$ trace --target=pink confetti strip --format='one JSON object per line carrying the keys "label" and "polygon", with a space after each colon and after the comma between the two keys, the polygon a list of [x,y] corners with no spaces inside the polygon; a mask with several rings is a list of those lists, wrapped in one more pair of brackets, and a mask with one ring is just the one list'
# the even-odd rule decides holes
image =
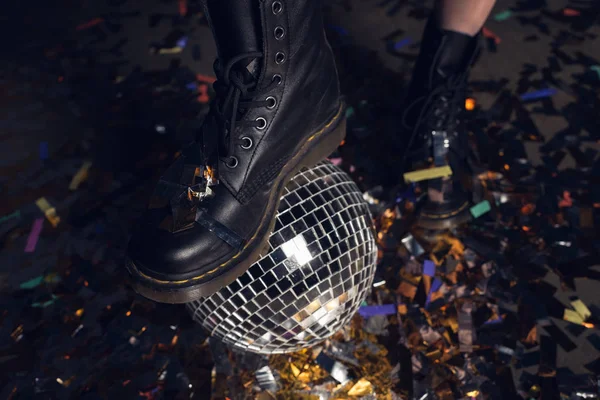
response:
{"label": "pink confetti strip", "polygon": [[39,218],[35,220],[27,240],[27,243],[24,251],[27,253],[31,253],[34,252],[43,226],[44,218]]}

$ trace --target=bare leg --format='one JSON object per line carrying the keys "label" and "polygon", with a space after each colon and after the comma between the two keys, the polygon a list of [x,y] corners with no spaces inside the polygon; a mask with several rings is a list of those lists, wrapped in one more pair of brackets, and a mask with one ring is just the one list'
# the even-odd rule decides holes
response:
{"label": "bare leg", "polygon": [[437,0],[435,6],[438,18],[442,29],[452,31],[459,32],[470,36],[474,36],[480,31],[489,15],[494,5],[496,0]]}

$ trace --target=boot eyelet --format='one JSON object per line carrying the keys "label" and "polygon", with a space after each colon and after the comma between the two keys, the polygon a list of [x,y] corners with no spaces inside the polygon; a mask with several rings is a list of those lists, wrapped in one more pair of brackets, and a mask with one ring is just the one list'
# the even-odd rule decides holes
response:
{"label": "boot eyelet", "polygon": [[279,1],[274,1],[272,4],[272,11],[274,15],[280,14],[283,9],[283,6],[281,2]]}
{"label": "boot eyelet", "polygon": [[274,109],[277,104],[277,102],[275,98],[276,97],[270,96],[266,98],[267,104],[266,108],[269,109]]}
{"label": "boot eyelet", "polygon": [[261,124],[256,127],[256,128],[260,130],[264,130],[267,125],[267,122],[265,118],[261,117],[257,117],[259,118],[255,118],[257,119],[255,120]]}
{"label": "boot eyelet", "polygon": [[228,160],[225,164],[227,167],[233,169],[237,167],[238,165],[238,159],[235,157],[233,156],[228,159]]}
{"label": "boot eyelet", "polygon": [[246,136],[242,138],[242,140],[244,143],[240,145],[242,149],[243,149],[247,150],[252,148],[253,144],[253,142],[251,138]]}
{"label": "boot eyelet", "polygon": [[274,35],[276,40],[280,40],[284,38],[285,34],[285,31],[283,27],[279,26],[277,26],[274,30]]}
{"label": "boot eyelet", "polygon": [[285,60],[286,58],[285,53],[281,52],[277,52],[275,58],[275,59],[276,64],[282,64]]}
{"label": "boot eyelet", "polygon": [[280,74],[277,74],[273,75],[272,81],[276,82],[278,86],[280,83],[281,85],[282,80],[282,76]]}

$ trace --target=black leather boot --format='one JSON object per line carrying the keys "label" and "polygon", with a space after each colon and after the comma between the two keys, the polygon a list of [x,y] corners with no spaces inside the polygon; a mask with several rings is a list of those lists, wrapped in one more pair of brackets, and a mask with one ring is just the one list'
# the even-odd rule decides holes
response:
{"label": "black leather boot", "polygon": [[453,172],[451,177],[434,179],[425,182],[427,194],[425,204],[420,208],[417,222],[419,226],[428,229],[443,229],[452,227],[469,219],[469,198],[464,189],[464,182],[468,174],[467,156],[468,152],[467,135],[460,122],[462,112],[464,108],[468,72],[478,53],[479,35],[473,37],[460,33],[440,29],[436,17],[432,15],[427,23],[421,44],[420,53],[415,67],[408,94],[408,104],[405,110],[404,120],[409,132],[409,151],[404,163],[404,168],[414,171],[434,167],[450,166]]}
{"label": "black leather boot", "polygon": [[183,303],[211,294],[233,281],[250,267],[268,244],[283,188],[299,169],[312,166],[335,150],[345,136],[344,105],[340,98],[338,78],[332,52],[325,37],[319,0],[207,0],[207,13],[218,47],[218,59],[215,63],[217,97],[197,139],[187,147],[160,180],[147,212],[130,242],[128,267],[135,289],[144,296],[160,302]]}

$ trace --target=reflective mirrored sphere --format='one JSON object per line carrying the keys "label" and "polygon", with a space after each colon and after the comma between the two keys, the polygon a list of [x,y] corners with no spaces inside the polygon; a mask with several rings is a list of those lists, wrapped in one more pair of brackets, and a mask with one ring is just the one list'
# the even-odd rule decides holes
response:
{"label": "reflective mirrored sphere", "polygon": [[215,294],[187,304],[188,310],[196,321],[209,330],[212,334],[238,350],[267,354],[291,352],[314,345],[331,336],[350,321],[371,288],[376,266],[377,249],[369,210],[358,187],[345,172],[327,161],[312,168],[301,170],[287,186],[280,204],[274,231],[270,237],[268,252],[238,279]]}

